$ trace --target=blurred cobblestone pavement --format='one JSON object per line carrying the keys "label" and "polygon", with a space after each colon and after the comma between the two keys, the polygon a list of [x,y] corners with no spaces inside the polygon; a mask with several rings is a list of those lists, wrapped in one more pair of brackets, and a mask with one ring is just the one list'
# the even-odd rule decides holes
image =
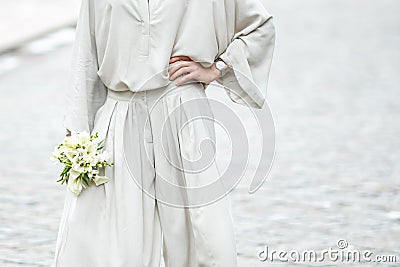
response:
{"label": "blurred cobblestone pavement", "polygon": [[[333,0],[319,1],[315,0],[295,1],[269,1],[268,9],[274,15],[278,33],[277,45],[269,91],[269,102],[275,118],[277,137],[276,157],[269,179],[255,195],[248,195],[245,184],[232,191],[233,208],[237,237],[240,267],[271,266],[338,266],[343,263],[328,261],[324,263],[262,262],[257,259],[257,253],[267,244],[270,250],[298,251],[337,248],[336,243],[339,239],[345,239],[353,250],[371,250],[374,255],[397,255],[397,263],[360,263],[342,264],[348,266],[399,266],[400,258],[400,87],[400,15],[400,2],[395,0]],[[53,257],[58,226],[63,206],[64,189],[56,183],[59,167],[48,161],[53,148],[63,137],[62,118],[68,68],[71,50],[72,30],[65,29],[43,40],[39,40],[12,53],[0,56],[0,91],[2,95],[0,143],[2,150],[0,164],[0,266],[48,266]],[[206,93],[215,94],[210,87]]]}
{"label": "blurred cobblestone pavement", "polygon": [[10,1],[4,0],[0,0],[0,34],[1,38],[0,43],[0,52],[13,48],[17,44],[25,42],[53,30],[63,27],[72,25],[77,16],[80,0],[14,0]]}

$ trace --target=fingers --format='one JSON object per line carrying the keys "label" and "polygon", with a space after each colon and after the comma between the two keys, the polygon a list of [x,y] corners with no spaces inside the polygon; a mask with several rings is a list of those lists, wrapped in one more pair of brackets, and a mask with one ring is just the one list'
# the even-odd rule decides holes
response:
{"label": "fingers", "polygon": [[[168,71],[170,76],[174,76],[174,80],[176,77],[176,75],[174,75],[176,72],[182,68],[192,68],[194,66],[194,62],[185,61],[181,61],[183,62],[180,62],[175,65],[170,67]],[[190,71],[185,71],[188,72],[192,72]]]}
{"label": "fingers", "polygon": [[188,61],[183,61],[181,62],[180,62],[170,67],[168,71],[170,75],[171,75],[179,69],[183,67],[188,67],[194,64],[192,63],[194,62]]}
{"label": "fingers", "polygon": [[177,86],[179,86],[189,81],[194,80],[194,76],[196,76],[192,73],[191,73],[187,75],[186,75],[179,79],[176,83]]}
{"label": "fingers", "polygon": [[180,61],[182,61],[170,67],[168,71],[170,76],[170,80],[174,80],[184,74],[189,73],[181,78],[176,83],[177,86],[181,85],[186,82],[194,79],[195,75],[196,74],[192,73],[196,71],[196,62],[193,61],[190,57],[184,56],[174,56],[176,57],[171,57],[169,63],[171,64]]}
{"label": "fingers", "polygon": [[192,68],[190,67],[183,67],[179,69],[170,76],[170,80],[174,80],[178,77],[179,77],[184,74],[192,72]]}

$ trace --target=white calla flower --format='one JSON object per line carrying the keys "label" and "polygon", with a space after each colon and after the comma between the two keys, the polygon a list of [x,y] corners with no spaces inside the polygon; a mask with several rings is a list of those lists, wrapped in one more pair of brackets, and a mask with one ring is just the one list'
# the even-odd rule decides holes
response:
{"label": "white calla flower", "polygon": [[75,194],[76,196],[80,196],[79,195],[83,189],[84,188],[81,180],[75,179],[70,181],[69,180],[68,186],[67,186],[69,190]]}
{"label": "white calla flower", "polygon": [[97,176],[92,180],[95,182],[96,186],[98,186],[107,182],[108,182],[108,178],[104,176]]}

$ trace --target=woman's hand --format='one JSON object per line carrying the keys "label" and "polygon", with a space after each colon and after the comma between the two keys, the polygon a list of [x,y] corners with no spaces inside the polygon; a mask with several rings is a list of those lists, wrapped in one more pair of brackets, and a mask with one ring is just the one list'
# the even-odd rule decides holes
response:
{"label": "woman's hand", "polygon": [[188,57],[184,56],[171,57],[169,63],[171,64],[180,61],[169,69],[170,80],[174,80],[184,74],[189,73],[178,80],[176,83],[177,86],[179,86],[190,80],[194,80],[208,84],[217,79],[220,75],[220,71],[216,68],[215,63],[210,67],[204,67],[199,63],[194,61]]}

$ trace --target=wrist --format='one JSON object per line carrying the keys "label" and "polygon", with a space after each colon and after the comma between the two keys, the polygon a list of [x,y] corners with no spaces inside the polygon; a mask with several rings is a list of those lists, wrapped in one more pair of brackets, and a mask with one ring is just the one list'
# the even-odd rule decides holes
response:
{"label": "wrist", "polygon": [[214,75],[214,80],[215,80],[219,78],[223,75],[222,74],[221,70],[220,70],[216,67],[216,63],[215,61],[211,67],[211,69]]}

